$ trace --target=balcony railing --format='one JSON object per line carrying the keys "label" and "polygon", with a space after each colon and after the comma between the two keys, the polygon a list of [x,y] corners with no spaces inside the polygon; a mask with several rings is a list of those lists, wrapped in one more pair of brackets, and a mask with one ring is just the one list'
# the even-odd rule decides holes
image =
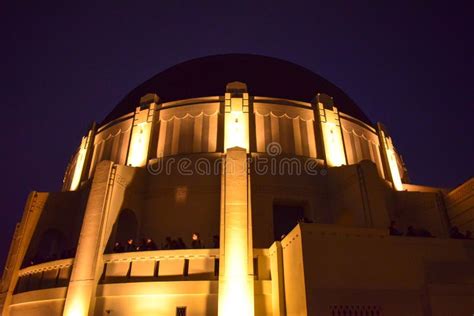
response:
{"label": "balcony railing", "polygon": [[58,287],[64,287],[68,285],[72,267],[73,259],[69,258],[70,259],[64,259],[47,262],[24,268],[19,271],[19,278],[15,289],[15,293],[19,293],[34,290]]}
{"label": "balcony railing", "polygon": [[[203,280],[214,281],[218,279],[219,271],[219,249],[181,249],[179,250],[162,250],[106,254],[104,256],[103,272],[99,282],[102,284],[136,282],[182,281],[195,280]],[[68,285],[74,259],[70,258],[43,263],[28,267],[20,270],[15,293],[60,287],[64,287]],[[270,267],[268,249],[254,249],[254,274],[256,280],[270,280]]]}
{"label": "balcony railing", "polygon": [[141,281],[195,280],[217,280],[218,274],[219,260],[218,262],[219,249],[182,249],[178,250],[162,250],[138,252],[108,254],[104,256],[104,268],[100,283],[132,282]]}

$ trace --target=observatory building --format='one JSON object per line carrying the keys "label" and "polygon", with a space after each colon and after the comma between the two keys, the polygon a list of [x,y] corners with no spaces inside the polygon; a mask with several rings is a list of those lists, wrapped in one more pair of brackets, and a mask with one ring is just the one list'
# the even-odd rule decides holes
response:
{"label": "observatory building", "polygon": [[455,188],[435,188],[410,183],[406,167],[387,128],[379,123],[373,124],[355,103],[338,87],[301,66],[270,57],[232,54],[199,58],[176,65],[158,74],[131,91],[100,124],[91,124],[67,166],[61,192],[31,192],[13,237],[0,288],[0,308],[5,316],[98,315],[242,316],[345,315],[471,315],[474,311],[474,241],[469,238],[474,228],[474,178]]}

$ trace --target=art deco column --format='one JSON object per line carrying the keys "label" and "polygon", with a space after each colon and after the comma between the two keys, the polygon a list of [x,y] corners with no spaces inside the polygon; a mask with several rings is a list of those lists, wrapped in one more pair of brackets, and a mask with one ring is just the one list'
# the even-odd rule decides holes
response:
{"label": "art deco column", "polygon": [[97,285],[104,267],[103,254],[114,224],[123,205],[127,188],[136,176],[137,168],[117,165],[110,161],[101,161],[95,171],[84,215],[77,248],[67,292],[63,315],[72,316],[85,316],[94,314]]}
{"label": "art deco column", "polygon": [[246,84],[239,82],[233,82],[228,84],[227,85],[227,91],[225,95],[225,116],[224,149],[236,147],[244,148],[249,153],[249,97]]}
{"label": "art deco column", "polygon": [[10,314],[9,307],[10,306],[14,290],[18,280],[18,274],[37,224],[49,197],[49,193],[33,191],[29,194],[21,221],[16,227],[13,239],[10,247],[1,282],[0,293],[0,300],[3,299],[4,301],[0,303],[4,307],[0,310],[3,316],[7,316]]}
{"label": "art deco column", "polygon": [[149,156],[150,141],[156,125],[155,122],[155,117],[159,107],[158,105],[159,97],[155,94],[147,94],[140,99],[141,106],[137,107],[135,113],[132,126],[131,137],[127,161],[127,166],[138,167],[143,167],[147,164]]}
{"label": "art deco column", "polygon": [[381,123],[377,123],[377,128],[380,144],[381,155],[384,168],[384,174],[388,175],[389,179],[392,183],[394,188],[399,191],[404,189],[400,173],[397,162],[396,154],[394,146],[391,137],[388,135],[387,130]]}
{"label": "art deco column", "polygon": [[94,176],[84,216],[77,249],[67,293],[63,315],[70,316],[83,316],[88,315],[92,299],[95,294],[95,290],[101,267],[100,262],[104,240],[103,236],[106,217],[106,212],[108,205],[108,197],[111,193],[111,176],[113,167],[113,163],[109,161],[103,161],[97,166]]}
{"label": "art deco column", "polygon": [[94,123],[86,136],[82,137],[81,143],[77,155],[76,162],[72,176],[72,179],[69,187],[63,189],[67,190],[74,191],[78,189],[80,185],[81,181],[85,180],[85,178],[89,171],[90,161],[93,149],[94,138],[96,131],[96,124]]}
{"label": "art deco column", "polygon": [[328,167],[334,167],[347,164],[339,115],[338,109],[334,106],[333,99],[329,96],[325,94],[317,94],[313,102],[315,107],[315,119],[319,128],[315,130],[320,132],[316,141],[317,144],[323,144],[317,149],[324,149],[324,158]]}
{"label": "art deco column", "polygon": [[227,90],[225,104],[225,162],[222,169],[221,204],[221,222],[220,233],[221,237],[219,279],[219,291],[218,312],[219,316],[254,316],[254,292],[252,226],[251,219],[250,192],[250,180],[248,170],[247,153],[249,149],[248,130],[248,97],[245,84],[239,83],[232,83],[227,85]]}

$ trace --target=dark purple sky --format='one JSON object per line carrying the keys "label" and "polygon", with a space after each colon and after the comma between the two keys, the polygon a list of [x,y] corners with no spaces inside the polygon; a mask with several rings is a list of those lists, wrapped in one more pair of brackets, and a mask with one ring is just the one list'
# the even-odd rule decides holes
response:
{"label": "dark purple sky", "polygon": [[342,1],[337,3],[304,5],[297,2],[253,1],[248,4],[242,1],[153,1],[151,6],[142,1],[114,1],[96,6],[70,6],[70,1],[53,4],[48,1],[36,1],[32,6],[22,1],[3,1],[0,5],[1,56],[0,60],[2,125],[2,174],[0,237],[0,266],[3,265],[15,223],[19,220],[29,190],[52,191],[59,190],[67,162],[91,121],[100,121],[128,91],[160,71],[184,60],[218,53],[253,53],[277,57],[303,65],[333,82],[347,92],[374,122],[381,121],[387,125],[415,183],[446,187],[456,186],[473,175],[474,137],[473,36],[474,1],[452,2],[447,5],[433,5],[425,1],[407,1],[405,6],[398,1],[392,7],[380,2]]}

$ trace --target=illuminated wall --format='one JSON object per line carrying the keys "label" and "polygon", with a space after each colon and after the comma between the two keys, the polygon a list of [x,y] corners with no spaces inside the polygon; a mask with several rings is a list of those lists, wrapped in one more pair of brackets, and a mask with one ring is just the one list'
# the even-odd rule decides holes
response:
{"label": "illuminated wall", "polygon": [[[354,103],[337,87],[299,67],[266,68],[256,64],[249,68],[249,83],[221,81],[248,72],[239,66],[235,75],[230,71],[236,64],[229,62],[219,72],[214,69],[177,67],[151,79],[128,94],[96,129],[95,124],[73,156],[64,177],[63,190],[76,192],[32,193],[14,236],[0,288],[0,307],[4,316],[30,315],[103,316],[157,315],[166,316],[186,315],[199,316],[261,316],[326,315],[349,311],[377,311],[384,304],[384,315],[404,315],[407,305],[411,314],[419,316],[442,308],[444,315],[461,315],[473,309],[472,289],[474,284],[472,244],[467,240],[446,239],[453,224],[465,229],[472,228],[473,180],[452,191],[407,184],[407,172],[388,132],[380,123],[376,129]],[[387,227],[393,219],[403,228],[411,225],[428,230],[437,237],[390,236]],[[136,245],[121,251],[114,242],[126,243],[132,237]],[[139,248],[150,237],[159,249]],[[190,240],[195,235],[200,235],[200,247]],[[42,238],[53,231],[56,240]],[[174,73],[169,82],[159,79]]]}
{"label": "illuminated wall", "polygon": [[358,122],[356,119],[345,118],[341,116],[341,125],[343,134],[344,144],[348,164],[356,164],[363,160],[372,160],[376,165],[380,177],[384,178],[384,172],[380,152],[379,138],[375,129],[362,122]]}
{"label": "illuminated wall", "polygon": [[217,149],[219,110],[219,103],[214,101],[212,98],[210,100],[206,98],[207,102],[176,107],[171,104],[169,105],[165,104],[160,111],[159,118],[158,139],[155,157],[162,157],[179,154],[183,154],[209,152],[215,152]]}
{"label": "illuminated wall", "polygon": [[[94,144],[91,161],[85,165],[90,166],[87,172],[90,179],[99,161],[110,160],[118,164],[144,167],[149,159],[184,154],[218,152],[224,148],[241,147],[249,151],[252,140],[257,153],[266,153],[268,144],[277,143],[284,154],[324,159],[329,167],[354,164],[366,159],[371,160],[376,164],[381,177],[386,177],[382,162],[380,142],[372,127],[338,111],[328,95],[316,103],[314,110],[311,103],[267,97],[250,96],[247,92],[235,94],[228,92],[221,98],[214,96],[157,104],[157,100],[137,109],[135,113],[126,115],[100,128],[91,140]],[[70,190],[75,168],[81,168],[82,151],[78,151],[76,157],[72,160],[64,181],[66,190]],[[395,159],[402,180],[404,171],[402,163],[395,151]]]}
{"label": "illuminated wall", "polygon": [[70,190],[73,191],[77,189],[80,183],[82,177],[87,151],[89,147],[89,142],[91,141],[92,131],[89,131],[88,136],[83,137],[80,145],[78,154],[72,179],[71,184]]}
{"label": "illuminated wall", "polygon": [[63,181],[63,191],[68,191],[66,190],[74,191],[78,189],[82,181],[87,180],[88,172],[87,168],[89,167],[90,156],[93,149],[92,143],[93,143],[95,136],[95,123],[86,136],[82,137],[80,146],[68,165],[65,174]]}
{"label": "illuminated wall", "polygon": [[264,103],[258,97],[254,104],[255,126],[255,132],[257,152],[266,152],[269,144],[273,142],[280,144],[282,153],[298,155],[299,156],[316,157],[316,150],[314,126],[314,117],[312,109],[309,105],[304,106],[295,103],[295,106],[281,105],[277,104],[282,100],[264,100],[271,103]]}
{"label": "illuminated wall", "polygon": [[150,138],[152,131],[157,105],[156,103],[150,103],[147,108],[143,109],[139,107],[136,108],[132,130],[131,135],[130,146],[128,154],[127,165],[134,167],[142,167],[146,165],[148,160],[149,147],[150,143]]}
{"label": "illuminated wall", "polygon": [[239,316],[243,315],[250,316],[254,315],[254,300],[253,254],[251,216],[248,193],[249,189],[247,169],[247,155],[244,148],[231,148],[227,150],[226,162],[223,167],[223,175],[221,221],[221,237],[219,283],[219,302],[218,310],[220,316]]}
{"label": "illuminated wall", "polygon": [[114,124],[99,129],[94,139],[94,147],[89,174],[89,178],[92,177],[95,168],[98,163],[104,160],[109,160],[121,165],[126,165],[127,159],[127,154],[130,142],[133,120],[133,115],[128,115],[126,118]]}
{"label": "illuminated wall", "polygon": [[224,148],[226,149],[235,147],[244,148],[248,153],[249,149],[249,106],[248,93],[243,93],[241,97],[231,97],[231,93],[225,93],[225,120],[224,143]]}
{"label": "illuminated wall", "polygon": [[111,194],[110,176],[113,163],[105,161],[98,165],[93,182],[83,221],[78,245],[67,293],[64,309],[64,316],[84,316],[89,314],[89,309],[93,310],[93,305],[98,277],[100,274],[100,264],[103,251],[103,242],[107,217],[106,214],[110,202],[107,197]]}
{"label": "illuminated wall", "polygon": [[[249,184],[247,154],[249,150],[249,123],[248,118],[249,106],[248,93],[242,91],[233,95],[229,91],[225,95],[225,116],[224,139],[225,160],[222,171],[221,197],[222,201],[221,210],[221,239],[220,258],[218,314],[222,316],[236,316],[245,315],[252,316],[254,312],[254,300],[253,253],[251,215],[249,200]],[[239,89],[246,90],[246,86],[240,83],[232,83],[227,86],[228,91],[234,87]]]}
{"label": "illuminated wall", "polygon": [[338,111],[336,107],[327,108],[322,102],[317,102],[322,135],[324,144],[326,162],[328,166],[333,167],[341,166],[347,164],[346,160],[343,141],[340,120]]}
{"label": "illuminated wall", "polygon": [[460,229],[464,231],[467,230],[474,231],[474,207],[472,207],[474,204],[474,179],[472,177],[463,184],[456,188],[450,191],[447,195],[445,203],[448,213],[449,218],[452,224],[456,225]]}
{"label": "illuminated wall", "polygon": [[[30,297],[53,297],[58,306],[64,302],[64,315],[81,316],[119,306],[124,312],[174,314],[174,307],[186,304],[200,311],[188,313],[200,315],[213,314],[226,315],[284,315],[286,311],[297,310],[304,314],[302,275],[305,269],[303,258],[297,262],[298,268],[283,274],[284,261],[293,262],[293,255],[277,244],[266,249],[275,240],[272,222],[275,201],[304,206],[306,214],[319,223],[377,227],[386,227],[392,212],[403,210],[399,205],[388,205],[386,197],[395,195],[382,176],[392,181],[395,190],[404,190],[401,161],[388,134],[382,129],[377,133],[373,127],[338,111],[329,96],[318,95],[316,103],[248,95],[245,83],[233,82],[223,95],[159,103],[157,95],[147,95],[149,102],[142,103],[136,110],[113,121],[84,137],[66,175],[64,190],[76,190],[87,200],[80,240],[75,258],[70,258],[67,268],[71,273],[67,289],[49,293],[40,288],[11,296],[8,300],[20,315],[29,301],[27,292],[33,292]],[[171,254],[164,257],[134,257],[129,254],[120,259],[103,262],[103,251],[110,235],[114,236],[113,226],[120,211],[129,208],[139,215],[136,236],[154,236],[154,240],[162,240],[168,236],[185,237],[198,229],[207,247],[220,231],[220,247],[213,256]],[[252,183],[257,183],[251,191],[249,158],[260,157],[270,143],[278,143],[284,158],[295,155],[298,162],[310,157],[319,164],[326,160],[327,170],[330,177],[307,175],[252,175]],[[191,162],[210,161],[219,171],[210,177],[186,176],[180,172],[164,175],[151,175],[143,171],[150,159],[168,161],[179,158],[180,154]],[[104,284],[98,282],[103,271],[104,278],[125,277],[173,278],[173,283],[159,288],[151,282],[145,286]],[[260,266],[254,271],[254,244],[271,252],[267,271]],[[52,272],[62,273],[64,266],[47,269],[40,266],[34,282],[53,282]],[[397,200],[418,205],[426,200],[414,195],[409,198]],[[92,182],[89,190],[77,190],[88,174]],[[124,173],[114,173],[122,168],[131,174],[125,181]],[[131,300],[141,308],[128,309],[127,304]],[[282,281],[289,277],[295,280],[289,282],[286,291]],[[200,296],[196,301],[187,297],[193,293]],[[159,295],[172,295],[168,302]],[[92,155],[86,151],[94,143]],[[191,271],[191,275],[184,275],[184,269]],[[25,273],[20,285],[25,286]],[[224,156],[227,164],[219,164]],[[201,303],[207,299],[208,307]],[[251,207],[256,209],[254,218]]]}
{"label": "illuminated wall", "polygon": [[391,137],[388,136],[384,130],[384,127],[379,129],[380,138],[381,138],[383,154],[385,155],[386,163],[387,167],[389,171],[391,180],[395,189],[398,191],[404,190],[403,185],[401,178],[401,174],[397,160],[397,156]]}

